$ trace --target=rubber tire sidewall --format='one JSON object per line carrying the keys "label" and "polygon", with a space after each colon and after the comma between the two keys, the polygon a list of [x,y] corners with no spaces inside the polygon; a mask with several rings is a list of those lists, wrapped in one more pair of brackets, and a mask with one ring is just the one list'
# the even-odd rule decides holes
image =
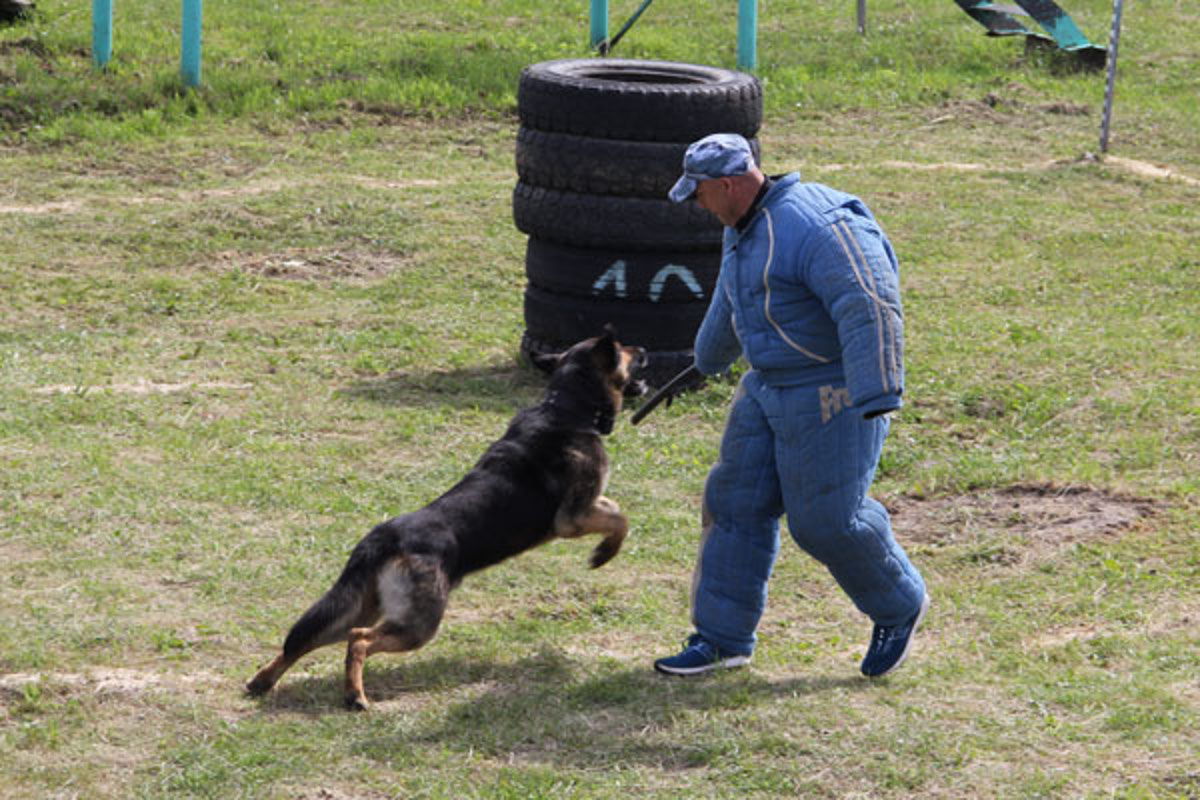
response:
{"label": "rubber tire sidewall", "polygon": [[527,332],[535,339],[554,344],[569,345],[589,337],[602,334],[608,324],[615,328],[617,338],[625,344],[637,345],[649,350],[681,350],[693,347],[696,333],[707,309],[707,303],[686,303],[668,304],[572,297],[556,294],[528,285],[525,290],[524,313]]}
{"label": "rubber tire sidewall", "polygon": [[716,67],[665,61],[618,59],[563,59],[532,64],[521,72],[518,87],[518,112],[521,124],[536,130],[574,134],[600,138],[688,143],[714,132],[733,132],[750,138],[756,135],[762,122],[763,97],[761,83],[751,74]]}
{"label": "rubber tire sidewall", "polygon": [[638,251],[668,251],[689,252],[720,249],[724,228],[716,217],[692,201],[675,203],[667,199],[617,197],[567,192],[531,186],[519,180],[513,192],[513,213],[515,226],[524,233],[549,241],[582,247]]}
{"label": "rubber tire sidewall", "polygon": [[[518,132],[515,149],[515,161],[519,180],[531,186],[580,193],[663,199],[682,173],[682,162],[689,143],[656,142],[610,139],[540,131],[522,126]],[[751,138],[749,142],[757,164],[761,164],[761,149],[757,138]]]}

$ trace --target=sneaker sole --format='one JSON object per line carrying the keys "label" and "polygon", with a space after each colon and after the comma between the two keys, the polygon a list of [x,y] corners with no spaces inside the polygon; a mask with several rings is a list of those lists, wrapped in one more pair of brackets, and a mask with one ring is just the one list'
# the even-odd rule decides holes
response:
{"label": "sneaker sole", "polygon": [[734,656],[698,667],[684,668],[668,667],[656,662],[654,666],[655,670],[664,674],[683,676],[695,675],[727,668],[734,668],[743,666],[749,663],[751,659],[749,656]]}
{"label": "sneaker sole", "polygon": [[906,645],[899,658],[889,669],[875,675],[867,676],[871,678],[880,678],[893,672],[902,666],[906,659],[911,649],[916,634],[930,606],[931,602],[930,596],[926,593]]}

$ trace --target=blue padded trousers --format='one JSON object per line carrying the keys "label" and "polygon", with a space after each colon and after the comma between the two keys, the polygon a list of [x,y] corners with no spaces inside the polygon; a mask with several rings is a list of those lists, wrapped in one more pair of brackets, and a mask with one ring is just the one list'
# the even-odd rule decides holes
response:
{"label": "blue padded trousers", "polygon": [[717,460],[705,485],[702,539],[691,592],[694,629],[722,650],[736,654],[751,654],[755,644],[755,631],[766,604],[768,583],[779,547],[779,518],[786,512],[789,532],[799,547],[824,565],[860,611],[882,626],[898,625],[917,612],[925,593],[924,581],[893,536],[888,512],[867,495],[890,424],[886,417],[865,420],[849,403],[848,393],[838,385],[769,387],[755,370],[745,375],[734,398]]}

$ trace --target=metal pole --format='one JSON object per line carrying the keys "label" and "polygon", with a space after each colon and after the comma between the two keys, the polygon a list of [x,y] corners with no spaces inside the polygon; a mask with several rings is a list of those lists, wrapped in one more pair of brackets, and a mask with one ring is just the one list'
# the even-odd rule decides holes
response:
{"label": "metal pole", "polygon": [[590,35],[590,46],[593,48],[597,47],[608,38],[608,0],[591,0]]}
{"label": "metal pole", "polygon": [[93,0],[93,60],[95,67],[103,69],[109,63],[112,53],[112,0]]}
{"label": "metal pole", "polygon": [[757,9],[757,0],[739,0],[738,27],[738,69],[754,70],[757,64],[756,51]]}
{"label": "metal pole", "polygon": [[865,35],[866,31],[866,0],[857,0],[857,27],[859,35]]}
{"label": "metal pole", "polygon": [[201,40],[202,18],[202,0],[182,0],[182,35],[181,58],[181,73],[185,85],[195,87],[200,84],[201,74]]}
{"label": "metal pole", "polygon": [[1099,149],[1102,154],[1107,152],[1108,146],[1110,122],[1113,101],[1120,29],[1123,0],[1114,0],[1114,7],[1112,27],[1109,46],[1106,90]]}

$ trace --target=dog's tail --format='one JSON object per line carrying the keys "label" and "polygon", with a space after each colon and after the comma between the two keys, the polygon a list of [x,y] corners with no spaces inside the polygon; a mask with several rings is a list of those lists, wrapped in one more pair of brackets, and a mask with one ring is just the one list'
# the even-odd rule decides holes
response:
{"label": "dog's tail", "polygon": [[371,609],[378,607],[369,571],[364,568],[363,552],[357,548],[342,574],[331,588],[310,607],[291,628],[285,640],[282,652],[260,670],[246,686],[249,695],[258,696],[270,690],[284,673],[300,658],[313,650],[328,645],[347,642],[351,628],[373,623]]}
{"label": "dog's tail", "polygon": [[317,648],[347,640],[350,629],[358,623],[363,607],[364,593],[363,588],[343,575],[330,589],[309,608],[291,628],[284,642],[283,651],[286,658],[294,660]]}

